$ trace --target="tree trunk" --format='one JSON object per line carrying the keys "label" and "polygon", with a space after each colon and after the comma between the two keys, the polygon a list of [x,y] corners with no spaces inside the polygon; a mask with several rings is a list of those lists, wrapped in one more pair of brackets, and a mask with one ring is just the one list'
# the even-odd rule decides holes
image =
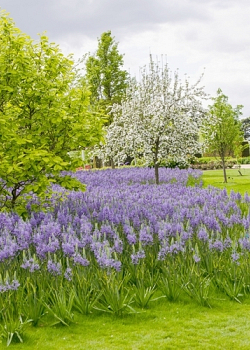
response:
{"label": "tree trunk", "polygon": [[115,165],[112,157],[110,160],[111,164],[111,168],[114,169],[115,169]]}
{"label": "tree trunk", "polygon": [[225,163],[224,155],[222,158],[223,173],[224,177],[224,183],[227,183],[226,166]]}
{"label": "tree trunk", "polygon": [[14,209],[16,205],[16,201],[18,197],[17,190],[18,189],[15,185],[11,192],[12,193],[11,206],[10,205],[11,209]]}
{"label": "tree trunk", "polygon": [[157,162],[154,164],[155,174],[155,181],[158,186],[159,182],[159,165]]}
{"label": "tree trunk", "polygon": [[159,143],[159,137],[158,137],[155,144],[154,158],[154,162],[155,176],[155,181],[158,186],[159,183],[159,166],[158,159]]}

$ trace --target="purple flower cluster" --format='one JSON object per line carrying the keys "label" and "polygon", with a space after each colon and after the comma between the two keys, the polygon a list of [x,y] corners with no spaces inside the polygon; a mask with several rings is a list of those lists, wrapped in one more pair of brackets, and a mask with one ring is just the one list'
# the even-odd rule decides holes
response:
{"label": "purple flower cluster", "polygon": [[[160,176],[162,183],[158,186],[154,184],[154,170],[145,168],[123,169],[79,172],[73,175],[88,186],[86,192],[67,192],[57,187],[65,197],[64,201],[52,200],[53,210],[33,213],[28,221],[24,221],[15,214],[0,213],[0,274],[7,262],[11,263],[17,256],[21,268],[33,272],[45,265],[50,274],[56,276],[62,275],[70,281],[73,274],[69,266],[65,269],[60,262],[61,257],[68,259],[72,267],[77,265],[85,267],[94,264],[102,268],[112,268],[119,271],[129,258],[131,264],[139,264],[141,260],[146,259],[148,252],[153,252],[155,259],[163,260],[191,250],[198,244],[213,254],[220,254],[229,249],[233,252],[240,251],[250,252],[250,240],[246,233],[249,229],[250,221],[249,210],[243,215],[239,204],[250,205],[249,196],[232,193],[228,196],[226,191],[213,188],[202,188],[199,184],[200,172],[196,170],[160,169]],[[194,187],[186,186],[191,176],[198,181]],[[21,258],[24,252],[30,252],[35,258]],[[199,261],[201,256],[191,253],[195,262]],[[232,255],[232,259],[236,260],[237,255]],[[50,257],[56,256],[57,260]]]}

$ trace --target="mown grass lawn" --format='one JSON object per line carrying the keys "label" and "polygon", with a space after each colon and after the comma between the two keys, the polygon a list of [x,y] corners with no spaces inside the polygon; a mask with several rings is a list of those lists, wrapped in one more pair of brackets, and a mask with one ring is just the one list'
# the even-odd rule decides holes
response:
{"label": "mown grass lawn", "polygon": [[223,175],[223,171],[221,170],[209,170],[203,171],[203,175],[202,178],[204,185],[204,187],[211,185],[218,188],[222,189],[226,188],[229,193],[232,190],[236,192],[241,192],[239,193],[244,194],[246,192],[250,193],[250,168],[246,169],[242,168],[241,170],[240,168],[241,176],[238,169],[227,169],[228,182],[224,183]]}
{"label": "mown grass lawn", "polygon": [[[191,349],[218,349],[246,350],[250,348],[250,301],[241,304],[225,299],[215,301],[212,309],[199,306],[189,301],[176,303],[172,303],[162,300],[156,304],[152,304],[151,308],[136,315],[128,315],[118,319],[108,315],[78,316],[75,324],[68,327],[59,327],[41,326],[37,328],[29,327],[23,344],[11,344],[8,349],[25,350],[64,350],[111,350],[122,349],[126,350]],[[3,349],[7,348],[2,344]]]}

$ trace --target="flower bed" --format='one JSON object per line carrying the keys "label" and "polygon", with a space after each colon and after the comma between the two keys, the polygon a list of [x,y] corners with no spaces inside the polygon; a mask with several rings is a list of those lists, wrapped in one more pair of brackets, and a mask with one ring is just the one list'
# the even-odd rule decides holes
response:
{"label": "flower bed", "polygon": [[86,192],[67,192],[58,187],[54,189],[58,192],[45,211],[31,213],[30,220],[24,221],[15,214],[0,213],[0,309],[3,310],[0,322],[6,326],[14,319],[31,320],[35,326],[47,311],[59,322],[66,325],[73,321],[74,311],[86,314],[99,310],[119,315],[125,312],[134,312],[136,307],[147,307],[156,297],[165,297],[169,300],[176,300],[185,293],[202,305],[211,306],[211,292],[218,291],[237,301],[242,301],[244,296],[250,293],[250,247],[249,230],[250,220],[249,207],[250,197],[246,194],[243,198],[240,194],[232,192],[229,197],[226,191],[213,188],[203,189],[200,183],[201,171],[160,168],[160,185],[154,185],[154,170],[143,168],[126,168],[113,170],[78,172],[74,175],[88,186]]}

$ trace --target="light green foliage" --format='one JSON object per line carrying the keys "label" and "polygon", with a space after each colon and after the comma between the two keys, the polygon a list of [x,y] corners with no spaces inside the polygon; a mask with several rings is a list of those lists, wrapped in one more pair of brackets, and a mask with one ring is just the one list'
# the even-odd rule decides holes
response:
{"label": "light green foliage", "polygon": [[130,278],[129,274],[124,276],[114,273],[110,273],[109,275],[105,274],[102,276],[100,276],[100,285],[103,292],[97,304],[94,308],[100,311],[112,314],[114,316],[118,317],[123,316],[123,314],[127,312],[129,313],[133,313],[137,312],[130,306],[133,302],[133,295],[131,296],[129,292],[129,289],[127,285]]}
{"label": "light green foliage", "polygon": [[189,278],[183,284],[183,290],[200,305],[203,306],[207,307],[211,307],[209,302],[210,296],[211,285],[211,281],[210,277],[207,276],[203,277],[202,275],[198,275],[195,273],[190,273]]}
{"label": "light green foliage", "polygon": [[53,324],[53,325],[60,324],[65,326],[69,326],[69,324],[73,322],[74,318],[74,315],[72,311],[74,299],[74,292],[72,289],[68,288],[68,289],[61,285],[59,289],[60,290],[51,289],[50,294],[50,304],[45,304],[46,307],[48,311],[52,315],[53,315],[56,320]]}
{"label": "light green foliage", "polygon": [[241,126],[239,121],[239,117],[241,114],[241,110],[243,106],[238,105],[234,109],[228,102],[228,97],[222,93],[222,89],[218,89],[217,93],[217,97],[213,98],[214,103],[209,108],[209,113],[213,118],[213,122],[206,126],[203,136],[210,152],[216,152],[219,156],[222,162],[224,178],[224,181],[226,184],[227,180],[225,163],[225,159],[228,154],[232,153],[236,156],[241,154],[242,148],[243,134],[241,130]]}
{"label": "light green foliage", "polygon": [[3,317],[4,321],[4,325],[1,325],[0,337],[4,340],[6,340],[6,345],[8,346],[14,341],[23,343],[23,333],[24,329],[29,322],[32,320],[28,320],[24,321],[23,320],[21,316],[19,318],[13,319],[13,316],[9,314],[11,313],[8,311]]}
{"label": "light green foliage", "polygon": [[162,274],[158,283],[159,288],[164,296],[170,301],[173,302],[178,301],[181,290],[182,283],[181,281],[181,277],[179,271],[176,271],[175,267],[171,264],[171,260],[167,267],[162,268]]}
{"label": "light green foliage", "polygon": [[49,42],[47,36],[41,35],[39,42],[35,42],[19,30],[5,12],[0,13],[0,38],[1,42],[0,61],[0,175],[2,181],[0,185],[0,208],[16,209],[21,215],[24,207],[21,199],[23,194],[32,191],[40,196],[43,195],[51,182],[56,182],[69,189],[85,189],[78,181],[68,176],[60,177],[59,175],[62,170],[73,170],[79,163],[79,159],[71,159],[68,152],[81,148],[87,147],[99,142],[102,132],[102,123],[100,117],[91,112],[89,101],[89,93],[83,81],[76,72],[72,58],[63,56],[58,46]]}
{"label": "light green foliage", "polygon": [[26,287],[26,291],[25,295],[22,296],[22,312],[28,320],[29,319],[30,319],[33,326],[37,326],[41,318],[47,313],[45,303],[46,303],[45,298],[45,294],[43,288],[44,287],[42,283],[38,284],[35,285],[32,280],[28,277],[27,276]]}
{"label": "light green foliage", "polygon": [[74,276],[73,291],[74,289],[74,303],[73,307],[78,312],[82,314],[87,315],[91,313],[97,302],[100,298],[103,292],[99,290],[97,286],[94,282],[91,273],[88,273],[89,269],[83,272],[79,271]]}
{"label": "light green foliage", "polygon": [[134,298],[136,305],[137,306],[141,308],[148,308],[149,304],[150,301],[154,301],[156,299],[152,299],[156,291],[156,286],[146,286],[144,282],[144,280],[140,279],[142,280],[138,280],[134,286],[133,285]]}
{"label": "light green foliage", "polygon": [[[111,31],[107,31],[102,34],[98,41],[98,48],[96,52],[92,57],[91,55],[87,58],[86,65],[86,79],[90,87],[92,104],[97,105],[99,110],[106,114],[110,112],[110,107],[115,103],[120,103],[122,96],[124,96],[127,87],[128,73],[124,70],[122,70],[123,62],[123,55],[118,52],[118,44],[111,35]],[[113,120],[109,117],[108,124]]]}

